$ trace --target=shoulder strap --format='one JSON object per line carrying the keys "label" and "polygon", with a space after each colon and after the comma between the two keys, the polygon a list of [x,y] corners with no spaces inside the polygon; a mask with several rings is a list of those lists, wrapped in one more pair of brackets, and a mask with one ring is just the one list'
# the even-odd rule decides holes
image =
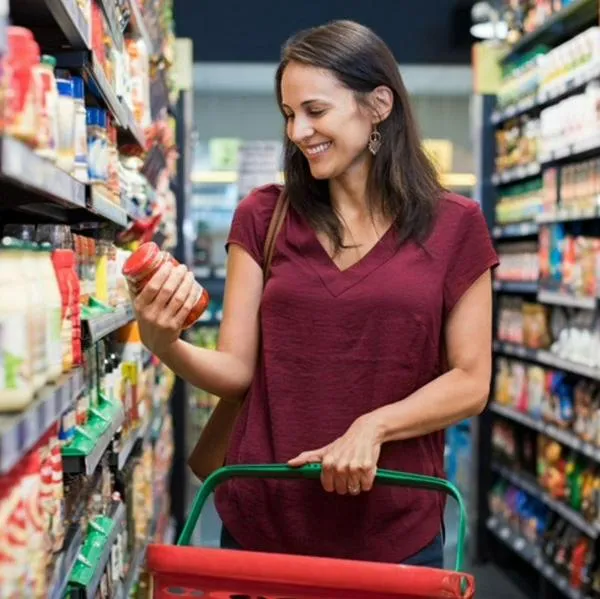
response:
{"label": "shoulder strap", "polygon": [[278,197],[272,217],[270,221],[265,241],[264,250],[264,256],[263,277],[265,284],[269,276],[277,238],[280,232],[287,213],[289,202],[287,195],[283,187]]}

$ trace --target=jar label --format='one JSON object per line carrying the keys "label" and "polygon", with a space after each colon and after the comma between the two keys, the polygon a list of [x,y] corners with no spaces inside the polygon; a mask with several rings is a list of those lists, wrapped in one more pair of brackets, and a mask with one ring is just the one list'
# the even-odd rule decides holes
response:
{"label": "jar label", "polygon": [[28,351],[27,326],[27,314],[23,312],[16,312],[0,315],[0,390],[17,390],[27,388],[31,382],[32,372],[31,357]]}

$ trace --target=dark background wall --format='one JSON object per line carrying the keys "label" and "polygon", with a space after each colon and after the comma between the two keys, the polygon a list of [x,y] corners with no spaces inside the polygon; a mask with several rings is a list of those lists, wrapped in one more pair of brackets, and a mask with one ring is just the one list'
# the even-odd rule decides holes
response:
{"label": "dark background wall", "polygon": [[317,25],[333,19],[345,18],[355,20],[371,27],[389,44],[400,64],[469,64],[472,39],[469,33],[471,0],[219,0],[175,0],[177,35],[194,39],[194,61],[225,62],[277,62],[282,44],[287,37],[300,29]]}

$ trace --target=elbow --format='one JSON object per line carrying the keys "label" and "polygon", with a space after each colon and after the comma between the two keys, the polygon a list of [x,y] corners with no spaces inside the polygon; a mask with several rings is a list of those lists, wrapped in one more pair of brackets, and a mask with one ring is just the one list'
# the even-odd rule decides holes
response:
{"label": "elbow", "polygon": [[489,400],[490,390],[490,377],[479,377],[474,379],[472,385],[469,395],[469,399],[467,407],[467,418],[479,416],[485,409]]}

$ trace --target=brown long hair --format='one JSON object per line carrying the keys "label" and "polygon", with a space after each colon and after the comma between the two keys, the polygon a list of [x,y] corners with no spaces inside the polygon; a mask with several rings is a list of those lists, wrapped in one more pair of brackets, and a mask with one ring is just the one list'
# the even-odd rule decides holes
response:
{"label": "brown long hair", "polygon": [[[418,129],[396,61],[390,49],[371,29],[351,21],[339,20],[322,26],[301,31],[286,42],[276,74],[276,93],[279,106],[282,110],[281,80],[286,66],[292,61],[328,70],[334,74],[343,85],[355,92],[357,101],[364,103],[366,96],[380,85],[392,89],[394,100],[391,113],[378,127],[382,137],[382,145],[373,159],[367,186],[368,199],[371,213],[378,210],[394,220],[399,243],[409,240],[423,242],[431,230],[437,203],[442,191],[435,168],[422,148]],[[338,252],[343,246],[341,221],[335,213],[330,202],[328,181],[317,180],[311,175],[307,160],[285,132],[284,141],[284,168],[286,187],[291,206],[317,230],[328,234]]]}

